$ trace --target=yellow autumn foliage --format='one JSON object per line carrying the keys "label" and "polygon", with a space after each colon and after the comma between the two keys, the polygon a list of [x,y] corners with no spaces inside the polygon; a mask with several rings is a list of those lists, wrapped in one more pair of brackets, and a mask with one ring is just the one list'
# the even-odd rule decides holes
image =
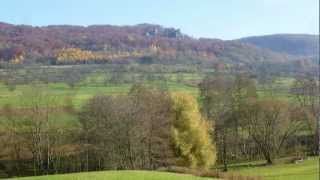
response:
{"label": "yellow autumn foliage", "polygon": [[180,156],[180,164],[186,166],[193,168],[199,168],[206,169],[210,167],[215,164],[216,158],[216,150],[215,146],[212,141],[210,134],[211,129],[211,125],[206,121],[202,117],[199,111],[196,99],[192,96],[188,94],[184,93],[176,93],[172,95],[174,112],[176,117],[173,123],[172,134],[173,142],[175,146],[175,151],[179,158]]}
{"label": "yellow autumn foliage", "polygon": [[141,57],[145,54],[143,53],[145,52],[136,50],[131,52],[127,51],[94,51],[82,50],[78,48],[69,48],[60,50],[56,53],[56,57],[57,61],[61,63],[68,62],[79,62],[100,61],[104,61],[122,59],[132,58],[134,57],[136,58]]}

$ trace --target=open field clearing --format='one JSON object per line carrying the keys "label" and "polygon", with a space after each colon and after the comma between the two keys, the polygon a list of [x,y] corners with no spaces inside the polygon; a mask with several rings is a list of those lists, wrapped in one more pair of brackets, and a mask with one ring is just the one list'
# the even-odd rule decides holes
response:
{"label": "open field clearing", "polygon": [[[90,76],[85,79],[72,88],[65,83],[56,83],[42,84],[47,87],[47,89],[51,95],[55,96],[56,102],[61,105],[66,97],[71,97],[74,106],[78,108],[87,100],[95,95],[99,94],[108,95],[115,95],[124,94],[128,93],[130,89],[134,83],[129,82],[123,83],[109,83],[105,84],[103,81],[103,76],[98,73]],[[167,89],[172,92],[186,92],[191,94],[197,97],[199,96],[199,90],[195,82],[200,82],[204,76],[202,75],[190,73],[182,73],[183,77],[181,81],[177,80],[180,76],[176,73],[167,73],[162,76],[166,77],[167,81],[156,80],[150,81],[143,81],[143,84],[149,85],[164,89]],[[16,85],[14,90],[10,91],[8,87],[4,84],[0,82],[0,107],[9,104],[13,106],[21,106],[21,96],[22,92],[28,88],[28,85]],[[271,96],[279,98],[283,100],[288,100],[288,90],[289,90],[293,80],[292,78],[279,78],[276,82],[272,87],[278,89],[273,92],[265,91],[260,85],[257,86],[258,90],[257,92],[259,97],[263,98],[267,98]]]}

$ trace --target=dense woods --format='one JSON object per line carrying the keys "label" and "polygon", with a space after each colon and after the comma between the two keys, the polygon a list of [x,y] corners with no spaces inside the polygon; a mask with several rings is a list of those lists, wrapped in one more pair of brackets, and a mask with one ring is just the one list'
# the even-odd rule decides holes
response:
{"label": "dense woods", "polygon": [[[3,61],[14,61],[20,57],[20,63],[33,63],[38,62],[46,64],[48,63],[69,64],[74,64],[73,60],[78,60],[88,62],[97,60],[101,61],[112,60],[140,59],[142,57],[152,57],[159,60],[167,60],[174,61],[178,56],[196,59],[215,59],[215,53],[223,50],[223,44],[221,41],[207,40],[198,41],[181,33],[178,29],[166,28],[156,25],[143,24],[135,26],[91,26],[87,27],[75,26],[54,26],[42,27],[18,26],[2,23],[0,25],[0,59]],[[72,62],[61,62],[61,60],[69,60]]]}
{"label": "dense woods", "polygon": [[[280,35],[273,37],[262,37],[257,40],[249,38],[238,40],[226,41],[215,39],[201,38],[197,39],[184,34],[179,29],[167,28],[157,25],[147,24],[143,24],[132,26],[113,26],[109,25],[77,26],[55,26],[35,27],[24,25],[15,25],[4,23],[0,23],[0,68],[4,68],[8,64],[27,64],[58,65],[114,63],[169,64],[222,64],[237,71],[259,71],[261,66],[276,66],[275,73],[295,74],[308,72],[314,74],[316,70],[314,65],[316,65],[318,37],[314,36],[291,36]],[[279,37],[285,39],[286,44],[277,46]]]}

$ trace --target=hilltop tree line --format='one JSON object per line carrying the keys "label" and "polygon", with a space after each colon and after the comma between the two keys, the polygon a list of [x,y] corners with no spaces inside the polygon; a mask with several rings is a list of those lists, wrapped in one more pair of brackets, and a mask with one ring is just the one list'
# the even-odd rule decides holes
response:
{"label": "hilltop tree line", "polygon": [[[144,24],[133,26],[90,26],[86,27],[78,26],[50,26],[46,27],[18,26],[2,23],[0,25],[0,60],[7,62],[26,63],[24,64],[32,63],[70,64],[82,61],[84,62],[97,61],[136,59],[143,57],[152,57],[159,60],[174,60],[181,56],[186,58],[203,59],[215,59],[215,54],[223,50],[223,45],[222,41],[208,40],[197,40],[183,34],[178,29],[170,28],[166,28],[156,25]],[[149,51],[153,51],[151,55]],[[71,62],[63,62],[68,60]],[[84,56],[77,56],[80,54]]]}
{"label": "hilltop tree line", "polygon": [[215,64],[220,63],[231,67],[236,71],[242,71],[259,72],[259,66],[274,66],[276,73],[296,74],[302,72],[309,72],[314,73],[315,69],[313,65],[316,63],[311,57],[296,57],[292,55],[277,53],[238,41],[226,41],[202,38],[196,39],[181,33],[179,29],[167,28],[158,25],[146,24],[142,24],[134,26],[97,26],[99,25],[85,27],[81,26],[55,26],[35,27],[23,25],[13,25],[4,23],[0,23],[0,68],[5,68],[7,64],[18,64],[27,65],[32,64],[55,65],[123,63],[160,64]]}

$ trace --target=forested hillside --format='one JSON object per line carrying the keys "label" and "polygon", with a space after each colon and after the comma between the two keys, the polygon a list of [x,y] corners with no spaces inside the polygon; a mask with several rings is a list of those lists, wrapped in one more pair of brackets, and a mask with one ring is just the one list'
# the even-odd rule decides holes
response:
{"label": "forested hillside", "polygon": [[0,61],[18,64],[43,63],[44,64],[75,64],[117,62],[127,62],[136,61],[140,63],[183,63],[205,63],[219,62],[240,66],[244,66],[258,62],[287,62],[291,59],[297,59],[291,56],[261,49],[255,46],[235,41],[225,41],[216,39],[194,38],[184,34],[179,29],[167,28],[158,25],[144,24],[128,26],[95,25],[86,27],[82,26],[72,26],[68,25],[36,27],[24,25],[13,25],[5,23],[0,23]]}
{"label": "forested hillside", "polygon": [[296,34],[295,34],[278,34],[274,35],[261,36],[249,37],[240,39],[240,42],[250,43],[257,46],[262,48],[266,48],[277,52],[303,56],[312,56],[310,57],[318,56],[319,52],[319,35]]}

